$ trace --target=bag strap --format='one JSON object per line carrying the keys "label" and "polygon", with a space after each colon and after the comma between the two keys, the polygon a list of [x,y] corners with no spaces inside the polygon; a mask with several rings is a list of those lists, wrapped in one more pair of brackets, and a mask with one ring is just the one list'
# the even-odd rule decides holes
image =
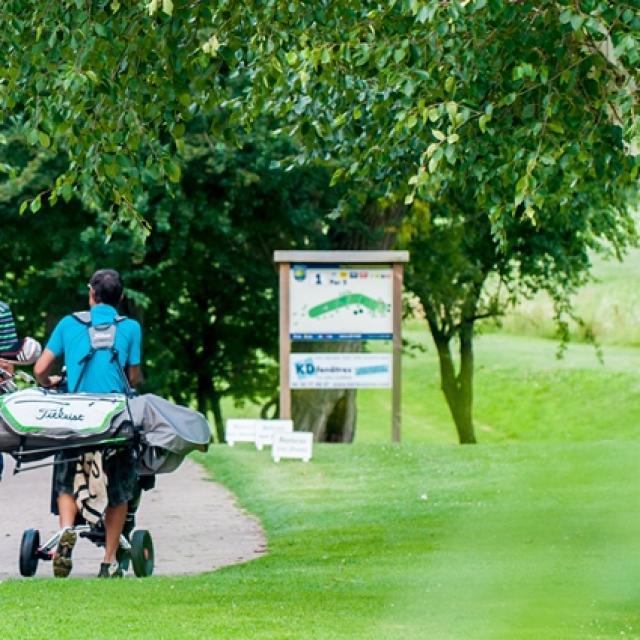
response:
{"label": "bag strap", "polygon": [[[71,314],[74,319],[87,326],[91,326],[91,315],[89,310],[75,312]],[[117,324],[122,321],[127,319],[127,316],[119,315],[119,314],[114,317],[113,322]]]}

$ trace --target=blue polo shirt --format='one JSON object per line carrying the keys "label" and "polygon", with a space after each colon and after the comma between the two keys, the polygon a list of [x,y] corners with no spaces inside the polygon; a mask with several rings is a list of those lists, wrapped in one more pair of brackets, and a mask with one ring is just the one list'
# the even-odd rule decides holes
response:
{"label": "blue polo shirt", "polygon": [[[58,358],[64,357],[64,362],[67,368],[68,391],[78,391],[98,393],[125,392],[126,388],[117,364],[111,361],[112,353],[107,349],[97,350],[87,365],[80,386],[76,389],[83,367],[81,361],[90,352],[90,341],[86,325],[80,322],[71,315],[67,315],[56,326],[46,346]],[[141,328],[137,321],[127,318],[117,324],[115,344],[121,368],[128,364],[135,366],[139,365],[141,360]],[[97,304],[90,309],[92,326],[113,322],[117,314],[116,309],[108,304]]]}

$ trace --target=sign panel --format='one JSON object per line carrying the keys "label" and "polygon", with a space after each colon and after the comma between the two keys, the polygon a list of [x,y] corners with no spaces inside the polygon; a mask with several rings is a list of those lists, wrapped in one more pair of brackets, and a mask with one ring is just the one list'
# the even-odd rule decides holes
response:
{"label": "sign panel", "polygon": [[262,450],[264,446],[272,446],[275,435],[281,433],[289,433],[293,432],[293,420],[282,419],[280,420],[260,420],[256,421],[256,435],[255,442],[257,450]]}
{"label": "sign panel", "polygon": [[282,458],[288,458],[299,459],[308,463],[312,456],[313,440],[313,434],[310,432],[294,432],[286,434],[279,433],[274,435],[272,451],[272,457],[275,462],[279,462]]}
{"label": "sign panel", "polygon": [[392,305],[393,297],[393,268],[385,265],[370,266],[318,264],[293,264],[290,270],[290,340],[391,340],[393,333]]}
{"label": "sign panel", "polygon": [[293,431],[293,421],[288,419],[228,419],[226,423],[225,439],[228,445],[232,446],[237,442],[248,442],[255,443],[257,449],[261,450],[265,446],[271,446],[273,439],[275,433],[289,433]]}
{"label": "sign panel", "polygon": [[252,419],[229,419],[226,421],[225,440],[229,446],[233,446],[237,442],[250,442],[255,443],[256,439],[256,420]]}
{"label": "sign panel", "polygon": [[290,385],[292,389],[309,389],[334,388],[338,389],[377,388],[390,388],[392,384],[392,354],[334,353],[291,353],[290,358]]}

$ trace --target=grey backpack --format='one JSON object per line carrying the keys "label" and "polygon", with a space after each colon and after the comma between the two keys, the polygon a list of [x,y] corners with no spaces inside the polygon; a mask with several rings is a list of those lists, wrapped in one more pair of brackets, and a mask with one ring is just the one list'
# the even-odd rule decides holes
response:
{"label": "grey backpack", "polygon": [[77,363],[83,367],[73,392],[77,391],[84,376],[86,369],[94,354],[99,350],[107,350],[111,352],[111,357],[110,362],[115,364],[123,380],[127,396],[132,392],[128,379],[120,363],[118,356],[118,352],[115,346],[115,341],[118,324],[128,318],[117,314],[112,322],[96,325],[92,325],[90,311],[73,312],[72,317],[87,328],[90,344],[90,351]]}

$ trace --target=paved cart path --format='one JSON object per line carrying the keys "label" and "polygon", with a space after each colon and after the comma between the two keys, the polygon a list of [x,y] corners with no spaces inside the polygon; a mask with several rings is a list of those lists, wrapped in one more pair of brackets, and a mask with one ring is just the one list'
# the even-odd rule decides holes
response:
{"label": "paved cart path", "polygon": [[[265,554],[266,540],[258,520],[240,509],[231,493],[219,484],[209,481],[204,470],[196,463],[186,460],[174,473],[158,476],[155,489],[144,493],[136,518],[137,528],[149,529],[153,538],[155,553],[154,575],[196,574],[251,560]],[[5,455],[5,471],[0,486],[0,580],[20,576],[18,567],[19,549],[23,531],[28,528],[39,529],[42,543],[57,531],[57,518],[49,513],[51,471],[50,467],[13,475],[13,461]],[[97,574],[103,551],[85,539],[79,539],[73,554],[74,564],[72,577],[91,577]],[[36,577],[52,577],[52,562],[39,561]]]}

